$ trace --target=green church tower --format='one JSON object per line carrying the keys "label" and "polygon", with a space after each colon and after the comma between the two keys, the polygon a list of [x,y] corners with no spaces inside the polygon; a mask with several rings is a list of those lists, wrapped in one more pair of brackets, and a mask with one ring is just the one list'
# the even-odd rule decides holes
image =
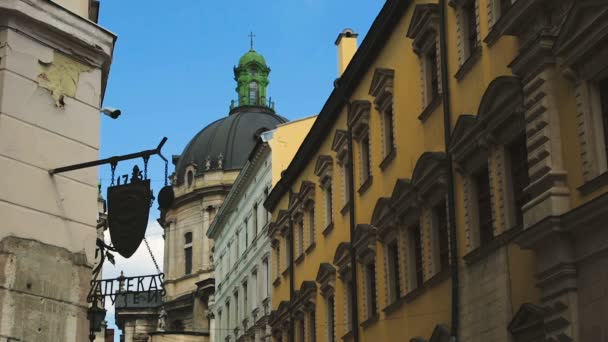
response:
{"label": "green church tower", "polygon": [[[253,34],[251,34],[251,47],[249,51],[240,58],[238,66],[234,68],[234,75],[237,82],[238,106],[262,106],[274,109],[274,104],[267,98],[267,90],[269,83],[269,74],[271,70],[267,65],[263,56],[254,50],[253,45]],[[231,109],[235,106],[233,102]]]}

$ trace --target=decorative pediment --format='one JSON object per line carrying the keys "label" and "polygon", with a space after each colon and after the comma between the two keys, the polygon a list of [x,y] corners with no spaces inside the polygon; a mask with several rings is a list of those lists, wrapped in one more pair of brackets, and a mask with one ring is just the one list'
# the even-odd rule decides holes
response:
{"label": "decorative pediment", "polygon": [[326,179],[331,178],[333,164],[333,159],[329,156],[323,155],[318,156],[314,171],[315,175],[321,179],[321,185]]}
{"label": "decorative pediment", "polygon": [[393,189],[393,191],[391,195],[391,203],[395,203],[401,200],[404,196],[406,194],[411,191],[412,191],[412,184],[410,180],[408,179],[398,179]]}
{"label": "decorative pediment", "polygon": [[376,204],[372,215],[371,224],[376,227],[384,227],[388,223],[393,212],[391,208],[391,198],[379,198]]}
{"label": "decorative pediment", "polygon": [[342,276],[350,270],[350,252],[351,246],[349,242],[341,242],[338,246],[333,260],[333,264],[338,266],[339,272]]}
{"label": "decorative pediment", "polygon": [[314,309],[317,289],[317,284],[313,281],[304,281],[294,295],[293,302],[292,306],[294,311],[305,312]]}
{"label": "decorative pediment", "polygon": [[345,130],[336,130],[334,136],[331,149],[336,152],[337,156],[338,163],[345,163],[348,157],[348,132]]}
{"label": "decorative pediment", "polygon": [[375,258],[375,252],[377,237],[377,229],[371,225],[365,224],[358,224],[355,229],[354,246],[355,251],[357,258],[360,262],[366,262],[371,259]]}
{"label": "decorative pediment", "polygon": [[518,114],[522,125],[523,125],[523,114],[524,110],[523,93],[523,88],[519,78],[510,76],[502,76],[493,80],[488,87],[482,98],[478,111],[478,117],[479,124],[486,126],[489,132],[493,132],[497,128],[503,126],[510,117]]}
{"label": "decorative pediment", "polygon": [[[554,46],[554,50],[556,55],[562,58],[563,63],[575,69],[581,78],[586,79],[590,79],[607,66],[608,44],[608,3],[604,1],[590,0],[577,0],[569,12],[559,34]],[[594,63],[598,67],[593,67]]]}
{"label": "decorative pediment", "polygon": [[369,101],[363,100],[356,100],[351,103],[350,110],[348,114],[348,123],[352,130],[354,137],[360,137],[362,133],[366,132],[368,128],[369,122],[370,111],[371,105]]}
{"label": "decorative pediment", "polygon": [[319,268],[316,278],[316,282],[320,284],[320,288],[322,295],[326,296],[334,292],[335,288],[336,272],[336,268],[332,265],[328,263],[322,263]]}
{"label": "decorative pediment", "polygon": [[315,183],[308,181],[303,181],[300,187],[299,196],[298,196],[300,201],[303,205],[307,205],[307,202],[310,201],[314,200]]}
{"label": "decorative pediment", "polygon": [[523,303],[507,327],[508,331],[514,336],[516,341],[531,341],[544,340],[544,333],[543,324],[544,310],[539,306],[529,303]]}
{"label": "decorative pediment", "polygon": [[436,36],[439,29],[439,8],[437,4],[418,4],[415,8],[407,33],[407,37],[414,40],[413,44],[414,50],[417,54],[421,54],[427,51],[432,42],[434,46]]}
{"label": "decorative pediment", "polygon": [[447,185],[447,157],[445,153],[441,152],[425,152],[418,160],[413,172],[412,181],[421,196],[426,198],[432,196],[431,191],[436,190],[443,193]]}
{"label": "decorative pediment", "polygon": [[472,133],[478,119],[474,115],[466,114],[462,114],[458,118],[451,136],[450,149],[454,149],[464,141],[468,139],[468,135]]}
{"label": "decorative pediment", "polygon": [[394,73],[393,69],[380,68],[376,68],[371,84],[369,91],[369,94],[374,97],[374,104],[378,110],[383,111],[387,109],[389,105],[392,105]]}

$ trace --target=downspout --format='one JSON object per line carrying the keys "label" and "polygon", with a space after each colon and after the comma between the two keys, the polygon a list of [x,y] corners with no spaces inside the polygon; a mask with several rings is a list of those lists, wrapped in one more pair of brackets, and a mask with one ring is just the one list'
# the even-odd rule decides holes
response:
{"label": "downspout", "polygon": [[447,40],[446,39],[447,29],[446,0],[439,0],[440,30],[440,46],[441,68],[441,74],[443,89],[444,132],[445,149],[447,157],[447,184],[448,204],[450,235],[451,265],[452,290],[451,321],[451,340],[454,341],[458,340],[459,326],[459,312],[460,296],[459,298],[458,245],[455,212],[455,203],[454,178],[452,156],[449,150],[451,138],[451,112],[448,69]]}
{"label": "downspout", "polygon": [[[353,167],[354,163],[353,140],[352,130],[351,126],[347,122],[348,159],[346,165],[348,175],[349,189],[349,197],[348,201],[349,209],[350,235],[350,251],[349,249],[351,268],[351,300],[352,306],[351,311],[351,315],[353,339],[354,342],[359,342],[358,304],[357,267],[354,245],[355,227],[355,209],[354,186],[354,171]],[[342,93],[348,116],[351,109],[351,102]],[[339,78],[334,82],[334,86],[339,92]]]}
{"label": "downspout", "polygon": [[[294,283],[294,241],[293,222],[292,217],[293,216],[289,215],[289,225],[288,229],[289,249],[289,299],[290,307],[293,302],[295,290]],[[295,342],[295,324],[293,314],[291,309],[289,315],[289,325],[288,338],[289,342]],[[293,194],[291,187],[289,189],[289,198],[292,198]]]}

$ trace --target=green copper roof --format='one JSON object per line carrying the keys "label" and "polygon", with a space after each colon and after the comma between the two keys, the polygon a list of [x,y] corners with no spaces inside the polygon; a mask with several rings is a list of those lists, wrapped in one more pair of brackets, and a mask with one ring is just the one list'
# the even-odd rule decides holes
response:
{"label": "green copper roof", "polygon": [[239,66],[244,66],[252,62],[256,62],[262,66],[266,66],[266,62],[263,56],[254,50],[250,50],[240,58],[239,62]]}

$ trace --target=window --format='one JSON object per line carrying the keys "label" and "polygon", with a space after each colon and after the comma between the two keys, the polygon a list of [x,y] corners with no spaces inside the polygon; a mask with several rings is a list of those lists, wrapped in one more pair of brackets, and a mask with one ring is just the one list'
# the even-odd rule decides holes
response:
{"label": "window", "polygon": [[370,156],[370,152],[369,135],[367,134],[359,141],[360,151],[361,173],[361,183],[363,184],[371,177]]}
{"label": "window", "polygon": [[280,264],[280,259],[281,253],[280,246],[277,242],[276,251],[275,265],[276,269],[276,277],[279,277],[280,273],[281,275]]}
{"label": "window", "polygon": [[185,242],[184,249],[185,271],[185,275],[188,275],[192,273],[192,234],[193,233],[189,232],[184,235],[184,238]]}
{"label": "window", "polygon": [[377,311],[376,286],[376,276],[375,267],[374,263],[368,263],[365,267],[366,282],[367,296],[367,319],[371,318],[376,315]]}
{"label": "window", "polygon": [[522,208],[531,198],[524,192],[525,188],[529,185],[530,181],[528,173],[528,167],[527,152],[526,139],[525,135],[522,135],[511,144],[508,147],[508,154],[511,172],[511,185],[514,204],[515,220],[516,225],[523,225],[523,212]]}
{"label": "window", "polygon": [[237,231],[235,237],[235,250],[236,248],[235,255],[235,263],[239,258],[239,248],[240,242],[239,237],[240,233],[241,232]]}
{"label": "window", "polygon": [[245,313],[245,317],[247,316],[249,308],[248,305],[248,285],[246,280],[243,284],[243,309]]}
{"label": "window", "polygon": [[413,250],[413,274],[416,288],[420,288],[424,282],[423,265],[422,251],[421,232],[420,226],[421,225],[417,224],[411,228],[410,232],[411,242],[411,246]]}
{"label": "window", "polygon": [[251,74],[252,76],[256,76],[258,73],[258,71],[256,67],[255,66],[251,68]]}
{"label": "window", "polygon": [[244,231],[245,235],[244,240],[245,249],[247,249],[249,241],[248,235],[249,231],[248,226],[248,221],[246,218],[244,221]]}
{"label": "window", "polygon": [[434,207],[433,212],[434,212],[435,226],[436,231],[438,240],[438,258],[440,271],[444,271],[448,269],[450,264],[449,255],[449,237],[448,233],[447,212],[445,201],[443,201]]}
{"label": "window", "polygon": [[382,116],[383,127],[384,147],[383,151],[385,157],[389,155],[392,151],[394,147],[394,141],[393,118],[393,107],[391,103],[387,109],[383,111]]}
{"label": "window", "polygon": [[296,336],[298,342],[305,342],[305,337],[304,320],[297,320],[296,322],[297,336],[297,338]]}
{"label": "window", "polygon": [[315,342],[316,340],[316,315],[314,310],[313,310],[308,313],[309,321],[309,342]]}
{"label": "window", "polygon": [[269,288],[268,284],[270,284],[269,264],[268,259],[266,258],[263,261],[264,282],[265,281],[263,288],[263,291],[264,297],[268,297],[269,293]]}
{"label": "window", "polygon": [[435,98],[439,95],[439,78],[437,64],[437,58],[435,46],[434,46],[425,54],[425,73],[427,92],[427,105],[431,104]]}
{"label": "window", "polygon": [[297,243],[298,248],[297,249],[298,257],[304,253],[304,235],[305,237],[304,230],[304,225],[303,220],[299,220],[297,223],[298,235]]}
{"label": "window", "polygon": [[398,247],[398,242],[395,240],[388,244],[387,253],[388,261],[389,283],[389,290],[390,302],[393,303],[397,301],[401,297],[400,274],[400,267]]}
{"label": "window", "polygon": [[[231,327],[232,322],[231,321],[231,316],[230,306],[230,302],[227,302],[226,305],[226,313],[227,317],[226,319],[227,323],[226,325],[227,329],[230,329]],[[229,335],[229,332],[228,333]]]}
{"label": "window", "polygon": [[258,104],[259,93],[258,86],[257,82],[252,81],[249,85],[249,103],[250,105],[254,105]]}
{"label": "window", "polygon": [[497,0],[499,4],[500,8],[500,16],[504,15],[509,9],[510,8],[512,4],[512,0]]}
{"label": "window", "polygon": [[607,156],[608,154],[608,79],[604,79],[599,82],[599,88],[600,100],[602,120],[603,125],[604,137],[604,146]]}
{"label": "window", "polygon": [[479,42],[477,31],[476,10],[476,0],[471,0],[462,6],[463,22],[463,26],[466,43],[465,50],[466,51],[465,58],[469,58],[471,56],[478,46]]}
{"label": "window", "polygon": [[327,298],[327,329],[328,327],[327,335],[328,337],[327,341],[330,342],[335,342],[335,311],[334,304],[335,306],[334,297],[333,295]]}
{"label": "window", "polygon": [[223,335],[224,327],[222,317],[222,311],[219,311],[218,314],[218,322],[220,326],[220,328],[218,332],[220,338],[219,339],[221,342]]}
{"label": "window", "polygon": [[345,292],[346,314],[345,313],[346,327],[346,332],[350,332],[352,329],[352,315],[351,313],[353,309],[352,306],[352,290],[353,292],[352,286],[349,280],[345,280],[344,282]]}
{"label": "window", "polygon": [[235,324],[235,328],[238,327],[239,323],[240,316],[239,307],[239,296],[238,291],[236,292],[234,292],[234,310]]}
{"label": "window", "polygon": [[333,196],[332,187],[332,181],[333,180],[329,179],[325,182],[324,188],[325,206],[326,226],[329,226],[333,221],[332,214],[333,216],[333,204],[332,200]]}
{"label": "window", "polygon": [[314,243],[315,239],[315,211],[314,204],[310,203],[307,213],[308,218],[309,238],[309,244],[310,244]]}
{"label": "window", "polygon": [[254,238],[257,236],[258,230],[258,205],[259,204],[255,203],[253,209],[253,236]]}
{"label": "window", "polygon": [[477,173],[474,178],[477,195],[478,226],[479,234],[479,246],[484,245],[493,239],[493,230],[491,206],[489,172],[487,166]]}
{"label": "window", "polygon": [[342,170],[343,189],[344,191],[344,203],[345,207],[349,202],[350,194],[350,183],[347,165],[344,163],[341,168]]}

